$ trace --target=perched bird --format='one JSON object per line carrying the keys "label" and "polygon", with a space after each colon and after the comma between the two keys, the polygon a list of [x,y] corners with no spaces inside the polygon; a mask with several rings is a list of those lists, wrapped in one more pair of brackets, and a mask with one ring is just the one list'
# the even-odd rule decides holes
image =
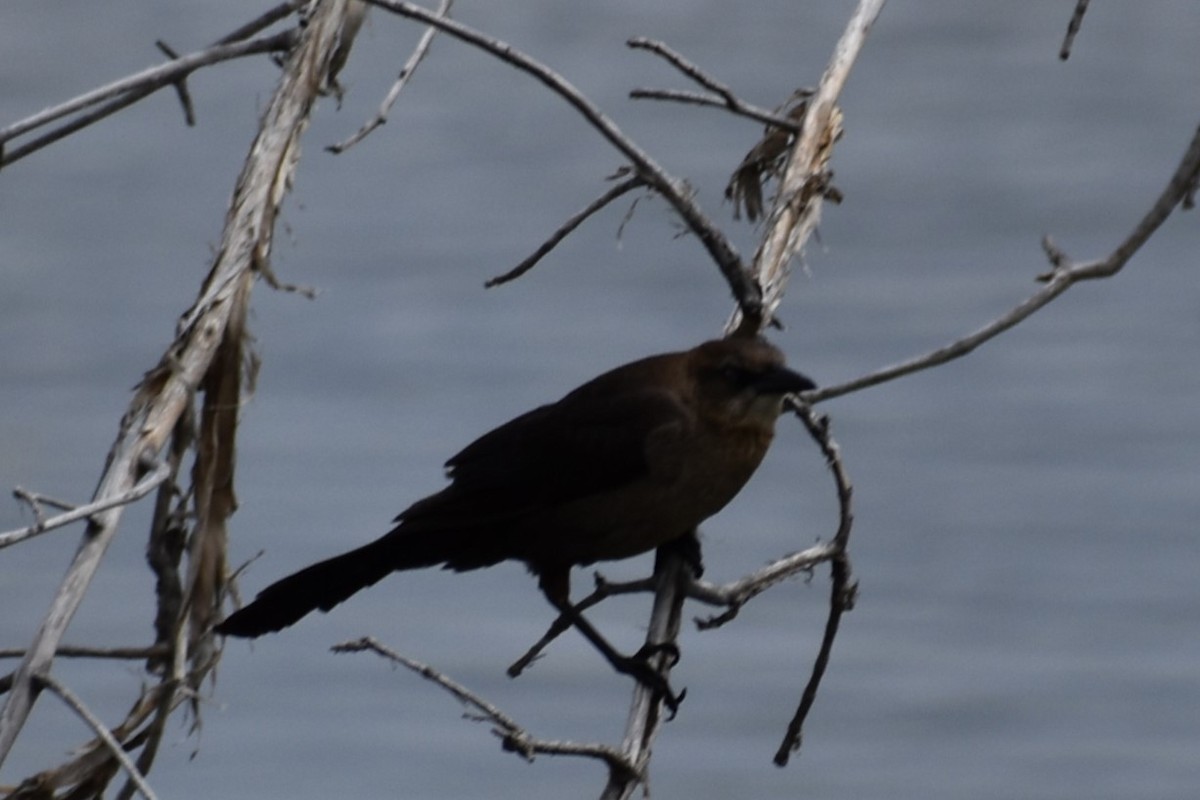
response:
{"label": "perched bird", "polygon": [[369,544],[307,567],[267,587],[251,602],[216,626],[217,633],[250,638],[290,626],[315,609],[327,611],[392,572],[434,566],[462,572],[516,559],[525,563],[552,605],[605,655],[615,668],[673,695],[640,658],[619,655],[569,602],[571,567],[631,557],[693,534],[699,524],[720,510],[742,489],[767,452],[785,396],[816,388],[810,379],[785,367],[781,352],[761,338],[730,338],[705,342],[691,350],[648,357],[606,372],[553,403],[531,410],[479,438],[445,463],[449,486],[402,511],[391,531]]}

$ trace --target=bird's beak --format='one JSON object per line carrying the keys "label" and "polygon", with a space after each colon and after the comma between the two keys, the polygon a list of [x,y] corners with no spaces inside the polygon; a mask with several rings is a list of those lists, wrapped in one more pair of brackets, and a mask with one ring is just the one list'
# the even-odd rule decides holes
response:
{"label": "bird's beak", "polygon": [[756,392],[762,395],[780,395],[793,394],[818,388],[810,378],[784,367],[776,367],[762,374],[755,379],[753,387]]}

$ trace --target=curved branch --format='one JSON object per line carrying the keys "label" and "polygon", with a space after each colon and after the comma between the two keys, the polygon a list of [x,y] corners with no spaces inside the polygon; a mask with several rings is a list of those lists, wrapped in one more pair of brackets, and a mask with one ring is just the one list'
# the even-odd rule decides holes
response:
{"label": "curved branch", "polygon": [[675,209],[691,232],[699,239],[718,266],[739,306],[747,317],[761,318],[762,293],[758,284],[745,268],[732,244],[698,207],[684,181],[672,177],[649,155],[624,134],[615,123],[573,85],[549,68],[507,43],[488,36],[452,19],[441,17],[425,8],[399,0],[366,0],[371,4],[405,17],[415,19],[439,28],[453,37],[477,47],[536,78],[574,107],[603,137],[633,163],[637,173]]}
{"label": "curved branch", "polygon": [[57,516],[41,520],[26,528],[0,533],[0,549],[7,547],[53,529],[67,525],[106,510],[131,503],[148,494],[165,481],[170,476],[170,465],[164,461],[155,465],[153,471],[127,490],[116,495],[99,499],[93,502],[70,510]]}
{"label": "curved branch", "polygon": [[502,747],[507,751],[516,753],[530,762],[536,754],[569,755],[598,759],[607,765],[611,775],[628,775],[637,780],[642,779],[636,767],[620,752],[613,748],[597,744],[542,740],[533,737],[514,720],[494,705],[431,666],[407,657],[397,652],[369,636],[335,645],[331,648],[334,653],[350,653],[370,651],[406,668],[441,687],[465,705],[475,708],[483,715],[481,719],[489,721],[498,727],[493,731],[502,741]]}
{"label": "curved branch", "polygon": [[[266,112],[236,186],[218,254],[198,300],[179,327],[175,338],[156,368],[147,373],[121,423],[119,435],[110,452],[94,498],[100,500],[125,493],[139,478],[138,464],[159,452],[212,364],[240,295],[251,291],[255,267],[268,261],[276,215],[290,184],[298,159],[298,142],[307,125],[319,87],[323,84],[345,11],[345,0],[317,4]],[[82,541],[34,639],[13,678],[12,690],[0,714],[0,764],[7,757],[32,709],[37,693],[36,680],[47,675],[59,644],[118,528],[124,506],[118,506],[92,515]]]}
{"label": "curved branch", "polygon": [[149,786],[144,776],[130,759],[121,743],[116,739],[111,731],[86,706],[70,689],[49,675],[38,676],[37,682],[41,687],[49,689],[58,696],[89,725],[111,754],[127,773],[139,792],[148,800],[157,800],[157,796]]}
{"label": "curved branch", "polygon": [[[140,72],[91,91],[20,121],[0,130],[0,169],[100,119],[116,112],[167,86],[177,85],[187,76],[199,68],[244,56],[289,49],[295,43],[295,33],[290,30],[262,38],[218,45]],[[63,117],[101,103],[111,101],[21,146],[6,152],[3,146],[6,142]]]}
{"label": "curved branch", "polygon": [[541,245],[529,256],[507,272],[489,279],[484,284],[485,288],[491,288],[514,280],[525,274],[550,252],[565,238],[589,217],[628,192],[647,185],[642,177],[634,176],[612,186],[603,194],[567,220]]}
{"label": "curved branch", "polygon": [[971,333],[931,352],[884,368],[844,383],[807,392],[804,399],[814,404],[930,368],[966,355],[979,346],[1024,320],[1059,296],[1077,282],[1106,278],[1119,272],[1179,205],[1185,204],[1200,171],[1200,127],[1198,127],[1175,171],[1153,205],[1120,244],[1104,259],[1074,264],[1047,236],[1042,245],[1053,268],[1037,278],[1045,283],[1043,287],[1008,312]]}

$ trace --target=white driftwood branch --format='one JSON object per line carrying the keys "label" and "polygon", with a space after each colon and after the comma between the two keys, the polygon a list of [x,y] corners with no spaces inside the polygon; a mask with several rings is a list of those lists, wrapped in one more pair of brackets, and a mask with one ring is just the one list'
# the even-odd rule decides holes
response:
{"label": "white driftwood branch", "polygon": [[[176,338],[156,369],[148,373],[125,416],[94,498],[98,501],[126,493],[137,481],[140,462],[158,454],[208,369],[225,333],[235,294],[249,292],[256,268],[265,264],[270,251],[276,213],[291,182],[299,152],[299,140],[308,123],[313,104],[325,81],[330,57],[336,47],[347,0],[330,0],[317,4],[289,61],[237,183],[218,254],[198,301],[182,320]],[[88,527],[40,628],[14,676],[12,688],[0,716],[0,764],[7,757],[37,697],[37,680],[46,678],[59,644],[117,530],[125,506],[117,506],[92,515]]]}
{"label": "white driftwood branch", "polygon": [[169,464],[160,461],[155,467],[154,471],[144,477],[127,491],[80,506],[48,519],[42,519],[27,527],[0,534],[0,549],[7,547],[45,532],[73,523],[114,507],[134,502],[157,488],[170,474]]}
{"label": "white driftwood branch", "polygon": [[[865,39],[866,33],[882,9],[885,0],[861,0],[834,52],[833,58],[809,104],[803,131],[794,144],[789,165],[781,182],[775,207],[768,218],[767,229],[753,268],[763,290],[763,322],[770,320],[782,297],[788,277],[787,262],[803,245],[815,227],[823,197],[815,196],[802,206],[797,204],[803,189],[813,177],[823,172],[836,136],[828,136],[829,126],[837,123],[836,101]],[[646,637],[648,643],[675,640],[687,585],[684,575],[689,568],[680,557],[672,555],[663,560],[660,581]],[[635,764],[646,758],[662,719],[657,704],[648,702],[648,692],[640,685],[635,689],[622,749]],[[637,784],[632,781],[618,787],[611,782],[602,795],[605,800],[623,800],[631,796]],[[742,315],[736,310],[726,330],[736,329]]]}

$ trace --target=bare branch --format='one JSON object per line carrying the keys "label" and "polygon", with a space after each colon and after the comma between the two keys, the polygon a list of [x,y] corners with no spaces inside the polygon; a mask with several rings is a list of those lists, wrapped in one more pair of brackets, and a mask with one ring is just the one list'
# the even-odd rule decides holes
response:
{"label": "bare branch", "polygon": [[[175,338],[158,365],[146,375],[124,417],[94,498],[101,501],[124,494],[142,477],[138,464],[159,452],[208,371],[225,336],[234,308],[245,308],[244,297],[253,285],[254,267],[268,262],[277,210],[289,188],[298,157],[299,139],[308,122],[318,89],[322,85],[345,12],[345,0],[317,4],[264,117],[235,189],[218,254],[194,307],[182,319]],[[119,505],[91,515],[88,527],[34,640],[13,677],[12,690],[0,714],[0,763],[7,757],[37,698],[35,679],[48,674],[56,649],[118,528],[124,506]]]}
{"label": "bare branch", "polygon": [[263,13],[258,17],[241,26],[213,43],[217,45],[227,44],[246,39],[292,14],[304,5],[304,0],[287,0]]}
{"label": "bare branch", "polygon": [[[296,39],[293,31],[286,31],[264,38],[215,46],[119,80],[29,117],[0,130],[0,167],[6,166],[102,118],[110,115],[140,100],[165,86],[176,84],[196,69],[224,61],[256,54],[290,49]],[[101,103],[105,104],[21,146],[10,150],[3,147],[8,141],[63,117]]]}
{"label": "bare branch", "polygon": [[107,747],[111,754],[128,774],[146,800],[157,800],[157,797],[147,783],[145,778],[129,758],[122,745],[113,734],[86,706],[71,690],[47,673],[36,677],[36,682],[56,694],[90,726]]}
{"label": "bare branch", "polygon": [[341,643],[330,648],[337,653],[371,651],[414,672],[444,689],[465,705],[475,708],[482,714],[482,718],[497,726],[494,732],[502,741],[503,749],[516,753],[531,761],[536,754],[569,755],[599,759],[607,765],[611,774],[631,775],[636,779],[640,778],[634,765],[614,748],[596,744],[540,740],[533,737],[511,718],[491,703],[432,667],[400,654],[371,637],[364,637],[358,640]]}
{"label": "bare branch", "polygon": [[798,706],[774,759],[777,766],[786,766],[791,753],[798,751],[801,745],[803,724],[814,702],[822,679],[827,667],[842,615],[853,608],[857,592],[857,583],[852,580],[852,571],[847,548],[853,523],[852,500],[852,487],[840,455],[840,449],[831,436],[828,417],[815,415],[810,406],[793,402],[790,407],[802,421],[822,452],[834,478],[839,502],[839,527],[833,539],[834,552],[831,559],[831,593],[828,614],[820,648]]}
{"label": "bare branch", "polygon": [[[387,122],[389,112],[418,66],[427,54],[438,28],[431,26],[423,34],[413,52],[402,68],[395,82],[385,97],[374,117],[366,122],[357,132],[344,140],[326,147],[327,151],[339,154],[360,142],[373,131]],[[454,0],[441,0],[438,9],[433,13],[445,17],[449,12]]]}
{"label": "bare branch", "polygon": [[[828,167],[834,144],[841,134],[841,114],[837,106],[837,101],[869,31],[882,9],[885,0],[860,0],[841,38],[814,94],[808,101],[801,133],[794,144],[788,165],[781,178],[774,206],[767,217],[765,235],[753,261],[752,272],[756,275],[764,293],[764,321],[772,318],[782,298],[789,276],[791,259],[799,253],[818,224],[828,181]],[[744,327],[756,332],[762,325],[754,320],[740,321],[736,313],[728,327],[732,329]]]}
{"label": "bare branch", "polygon": [[1081,27],[1083,19],[1088,7],[1089,0],[1076,0],[1076,5],[1069,23],[1068,28],[1059,52],[1059,58],[1064,61],[1069,58],[1072,46],[1075,38]]}
{"label": "bare branch", "polygon": [[816,565],[832,559],[837,554],[838,546],[832,543],[814,545],[802,551],[778,559],[758,570],[730,583],[717,585],[702,581],[691,581],[686,588],[688,597],[710,605],[727,607],[726,611],[716,616],[695,619],[698,629],[705,630],[721,626],[736,617],[742,607],[750,600],[777,584],[802,573],[810,573]]}
{"label": "bare branch", "polygon": [[166,462],[156,463],[152,471],[127,490],[115,495],[102,498],[48,519],[39,519],[34,525],[0,534],[0,549],[7,547],[40,534],[75,522],[115,507],[131,503],[147,495],[169,477],[170,471]]}
{"label": "bare branch", "polygon": [[799,126],[793,121],[767,110],[734,98],[732,103],[723,99],[699,93],[679,90],[635,89],[628,94],[633,99],[645,99],[671,101],[680,103],[725,109],[737,115],[765,123],[769,126],[780,128],[794,134],[799,132]]}
{"label": "bare branch", "polygon": [[1024,320],[1059,296],[1078,281],[1109,277],[1120,271],[1177,207],[1186,201],[1200,172],[1200,127],[1198,127],[1184,155],[1167,185],[1152,207],[1135,226],[1128,236],[1105,259],[1076,264],[1047,237],[1042,244],[1053,269],[1037,278],[1045,283],[1041,289],[1005,314],[964,337],[926,354],[904,361],[842,384],[821,388],[805,394],[805,399],[813,404],[879,384],[941,364],[960,357]]}
{"label": "bare branch", "polygon": [[[195,115],[192,100],[186,82],[186,77],[182,77],[173,83],[177,95],[184,110],[185,124],[190,127],[195,127]],[[179,54],[162,40],[158,40],[154,43],[158,49],[170,59],[175,60],[180,58]]]}
{"label": "bare branch", "polygon": [[630,191],[648,185],[640,176],[634,176],[614,185],[598,198],[564,222],[555,232],[528,257],[510,270],[485,282],[485,288],[491,288],[514,280],[522,276],[532,268],[585,220],[612,202]]}
{"label": "bare branch", "polygon": [[371,4],[437,27],[455,38],[473,45],[536,78],[569,103],[611,144],[633,163],[636,173],[652,188],[661,194],[682,218],[686,226],[700,241],[718,266],[739,306],[749,318],[761,317],[761,290],[744,267],[733,245],[699,208],[685,182],[671,176],[649,155],[624,134],[613,121],[575,87],[554,71],[507,43],[484,34],[449,18],[440,17],[425,8],[399,0],[368,0]]}
{"label": "bare branch", "polygon": [[[166,654],[168,650],[166,646],[159,644],[147,646],[103,647],[61,645],[56,649],[55,656],[61,658],[82,658],[128,660],[141,660]],[[23,658],[26,652],[24,648],[0,648],[0,658]]]}
{"label": "bare branch", "polygon": [[632,99],[657,99],[724,108],[736,114],[799,134],[799,128],[794,121],[740,100],[729,87],[710,76],[699,67],[686,59],[663,42],[642,37],[636,37],[627,41],[627,47],[644,50],[660,56],[686,76],[717,96],[682,91],[637,89],[629,92]]}

